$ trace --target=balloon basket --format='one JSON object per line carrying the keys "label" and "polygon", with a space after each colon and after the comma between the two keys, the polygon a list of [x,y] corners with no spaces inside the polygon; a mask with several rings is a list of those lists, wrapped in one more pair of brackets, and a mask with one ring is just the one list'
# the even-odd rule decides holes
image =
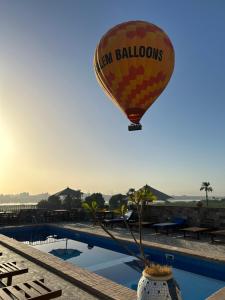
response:
{"label": "balloon basket", "polygon": [[142,125],[140,124],[131,124],[128,126],[128,130],[131,131],[142,130]]}

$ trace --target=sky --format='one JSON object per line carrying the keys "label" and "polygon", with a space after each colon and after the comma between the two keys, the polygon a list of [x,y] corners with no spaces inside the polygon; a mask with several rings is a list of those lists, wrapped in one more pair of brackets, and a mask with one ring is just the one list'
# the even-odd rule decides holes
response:
{"label": "sky", "polygon": [[[54,193],[68,186],[86,192],[101,192],[105,194],[124,193],[131,187],[138,188],[146,184],[172,195],[201,195],[200,186],[203,181],[209,181],[214,189],[213,195],[225,195],[225,141],[224,137],[225,127],[225,4],[223,0],[158,1],[104,0],[0,0],[0,194],[27,192],[34,194],[45,192]],[[93,57],[96,46],[103,34],[117,24],[129,20],[144,20],[155,24],[164,29],[172,41],[175,52],[175,69],[168,86],[142,119],[143,131],[128,132],[129,121],[107,97],[97,83],[93,68]]]}

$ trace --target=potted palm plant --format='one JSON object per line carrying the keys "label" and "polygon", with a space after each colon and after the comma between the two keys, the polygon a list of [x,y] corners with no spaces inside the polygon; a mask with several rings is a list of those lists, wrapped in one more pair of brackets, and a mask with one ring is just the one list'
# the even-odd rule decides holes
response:
{"label": "potted palm plant", "polygon": [[98,209],[96,201],[92,201],[91,203],[83,202],[83,208],[89,211],[92,215],[95,221],[109,236],[123,247],[129,255],[133,256],[140,261],[143,266],[143,272],[138,284],[137,295],[137,300],[182,300],[179,287],[173,277],[172,271],[171,267],[152,263],[146,255],[144,250],[142,225],[143,211],[144,206],[149,202],[153,202],[156,198],[152,193],[148,187],[149,186],[144,186],[144,187],[136,191],[134,189],[130,189],[128,193],[128,197],[129,201],[136,209],[138,217],[138,237],[136,237],[131,227],[124,216],[127,210],[127,206],[122,205],[120,209],[121,214],[124,218],[124,223],[126,227],[129,231],[134,241],[138,248],[138,253],[132,251],[127,244],[122,241],[115,236],[101,221],[96,218],[96,213]]}

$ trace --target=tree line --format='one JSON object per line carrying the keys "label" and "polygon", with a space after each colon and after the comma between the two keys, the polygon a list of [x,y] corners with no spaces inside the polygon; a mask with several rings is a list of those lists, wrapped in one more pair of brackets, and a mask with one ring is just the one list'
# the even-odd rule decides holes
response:
{"label": "tree line", "polygon": [[[83,200],[82,197],[83,193],[81,192],[74,196],[68,195],[64,197],[60,196],[54,195],[49,196],[47,200],[41,200],[38,204],[38,208],[51,209],[66,209],[68,210],[82,208],[82,204],[84,201],[89,204],[93,202],[91,201],[96,201],[97,204],[100,209],[107,208],[112,209],[110,210],[116,209],[120,207],[124,204],[127,204],[128,200],[128,192],[126,195],[122,194],[118,194],[112,195],[110,199],[108,204],[106,204],[105,200],[102,194],[103,193],[94,193],[90,195],[86,196]],[[129,191],[132,190],[131,188]]]}
{"label": "tree line", "polygon": [[[53,195],[49,196],[47,200],[41,200],[38,204],[38,208],[51,209],[65,209],[69,210],[74,209],[82,209],[82,203],[85,202],[90,205],[94,201],[95,201],[99,209],[107,208],[113,210],[119,208],[123,205],[127,205],[129,197],[129,195],[136,190],[131,187],[126,194],[118,194],[112,195],[110,199],[108,204],[106,204],[105,200],[102,193],[94,193],[87,196],[83,199],[83,194],[80,190],[76,191],[73,196],[69,195],[63,197],[61,196]],[[198,202],[198,206],[205,202],[207,207],[209,206],[209,202],[208,193],[213,191],[213,190],[209,182],[202,182],[200,189],[201,191],[205,191],[206,195],[206,200],[204,201]],[[224,199],[220,199],[219,204],[224,207]],[[146,185],[143,188],[150,190],[150,186]],[[192,206],[193,204],[192,202],[187,205],[187,203],[183,204],[187,206]],[[177,202],[173,204],[171,203],[169,204],[175,205],[179,205]],[[219,201],[214,201],[217,199],[213,199],[214,204]],[[167,204],[168,200],[163,203]]]}

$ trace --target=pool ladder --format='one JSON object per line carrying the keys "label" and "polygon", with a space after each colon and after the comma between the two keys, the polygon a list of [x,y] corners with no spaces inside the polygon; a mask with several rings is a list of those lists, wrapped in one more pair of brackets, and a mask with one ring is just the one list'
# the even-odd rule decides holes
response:
{"label": "pool ladder", "polygon": [[169,253],[166,253],[165,256],[167,262],[171,262],[174,261],[174,255]]}

